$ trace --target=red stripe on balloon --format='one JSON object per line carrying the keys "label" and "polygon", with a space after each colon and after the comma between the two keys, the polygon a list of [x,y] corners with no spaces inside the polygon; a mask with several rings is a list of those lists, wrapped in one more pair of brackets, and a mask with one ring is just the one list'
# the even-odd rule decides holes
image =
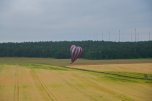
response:
{"label": "red stripe on balloon", "polygon": [[70,47],[70,52],[72,53],[73,48],[77,46],[73,45]]}
{"label": "red stripe on balloon", "polygon": [[75,57],[76,58],[78,58],[80,50],[80,47],[77,47],[77,53]]}
{"label": "red stripe on balloon", "polygon": [[78,57],[79,59],[82,54],[82,50],[83,51],[81,47],[80,48],[80,52]]}
{"label": "red stripe on balloon", "polygon": [[77,60],[76,59],[76,55],[78,54],[78,48],[76,46],[73,58],[74,60],[73,61]]}
{"label": "red stripe on balloon", "polygon": [[75,51],[76,53],[76,49],[75,47],[72,51],[72,62],[74,62],[75,58],[74,60]]}

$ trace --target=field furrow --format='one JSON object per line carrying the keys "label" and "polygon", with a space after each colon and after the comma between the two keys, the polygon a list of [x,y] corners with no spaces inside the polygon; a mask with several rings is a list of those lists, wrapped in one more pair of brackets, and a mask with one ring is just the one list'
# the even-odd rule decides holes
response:
{"label": "field furrow", "polygon": [[[99,101],[93,96],[92,95],[92,94],[88,92],[87,92],[79,86],[82,86],[80,85],[76,85],[72,83],[70,83],[72,82],[67,79],[65,79],[61,77],[61,80],[62,78],[64,82],[73,89],[77,90],[79,92],[87,98],[88,98],[92,101]],[[74,77],[73,76],[73,78],[74,78]]]}
{"label": "field furrow", "polygon": [[32,68],[31,72],[33,79],[40,84],[41,88],[40,86],[41,90],[45,91],[44,92],[48,97],[48,101],[57,101],[55,97],[51,91],[50,93],[50,91],[45,84],[39,77],[36,72],[36,70],[35,72]]}
{"label": "field furrow", "polygon": [[[78,80],[79,77],[79,81],[80,80],[84,82],[84,84],[86,84],[90,87],[98,92],[98,94],[102,94],[100,95],[104,97],[105,96],[112,96],[110,97],[114,99],[112,100],[117,99],[118,101],[121,100],[119,101],[125,100],[130,101],[134,101],[134,100],[126,95],[120,94],[118,90],[115,90],[103,85],[102,86],[103,82],[102,81],[98,82],[100,81],[98,80],[94,77],[86,77],[85,75],[81,75],[71,74],[75,77],[76,77],[78,78],[74,78]],[[82,82],[81,86],[85,87],[87,85],[83,85],[83,84]]]}
{"label": "field furrow", "polygon": [[18,72],[19,72],[18,67],[15,72],[14,70],[14,79],[15,83],[14,88],[14,101],[19,101],[19,82],[18,75],[19,77]]}

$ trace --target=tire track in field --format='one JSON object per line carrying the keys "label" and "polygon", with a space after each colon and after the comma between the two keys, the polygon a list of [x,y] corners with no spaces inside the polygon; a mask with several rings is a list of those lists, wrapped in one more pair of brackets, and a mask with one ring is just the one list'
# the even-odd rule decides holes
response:
{"label": "tire track in field", "polygon": [[14,88],[14,101],[19,101],[19,84],[18,73],[18,69],[19,68],[15,69],[14,74],[14,79],[15,83]]}
{"label": "tire track in field", "polygon": [[[93,86],[90,84],[91,82],[92,84],[95,84],[98,85],[98,87],[95,87],[96,89],[103,90],[108,93],[114,95],[117,98],[124,101],[135,101],[131,98],[122,94],[120,94],[120,93],[116,95],[115,92],[109,89],[105,88],[98,84],[98,83],[92,80],[89,80],[87,79],[87,80],[83,79],[83,77],[78,77],[78,75],[75,75],[73,74],[73,77],[77,77],[82,80],[83,82],[84,80],[87,81],[88,80],[88,82],[90,82],[90,83],[88,83],[90,86]],[[74,70],[84,71],[84,72],[95,72],[91,70],[86,70],[86,69],[80,69],[79,68],[77,69],[77,68],[69,68],[69,69],[73,69]],[[81,90],[78,86],[76,89],[80,89]],[[102,72],[99,72],[97,71],[97,73],[102,73]],[[63,68],[68,68],[68,67],[63,67]],[[93,96],[90,97],[95,98]],[[71,83],[69,82],[69,84]],[[60,66],[62,68],[61,66]],[[68,84],[68,82],[67,83]],[[96,72],[96,71],[95,71]],[[88,94],[89,95],[89,94]]]}
{"label": "tire track in field", "polygon": [[41,88],[47,96],[49,101],[57,101],[56,97],[54,95],[48,88],[44,82],[39,78],[36,72],[36,70],[35,72],[32,68],[31,73],[31,74],[35,82],[36,82],[36,81],[40,83],[40,86]]}
{"label": "tire track in field", "polygon": [[85,96],[91,99],[93,100],[91,101],[98,101],[95,97],[91,96],[92,95],[85,92],[83,91],[85,90],[83,90],[76,85],[74,85],[64,78],[62,77],[60,77],[66,84],[75,89]]}
{"label": "tire track in field", "polygon": [[[89,84],[88,82],[89,85],[97,89],[105,92],[110,94],[123,101],[134,101],[134,99],[132,99],[132,98],[127,96],[123,94],[121,94],[117,92],[117,93],[112,90],[111,90],[107,88],[103,87],[99,84],[93,80],[91,79],[83,79],[83,77],[79,77],[79,79],[83,81],[90,82]],[[78,76],[74,74],[73,74],[74,77]],[[94,85],[95,85],[97,86],[92,86],[91,83]]]}

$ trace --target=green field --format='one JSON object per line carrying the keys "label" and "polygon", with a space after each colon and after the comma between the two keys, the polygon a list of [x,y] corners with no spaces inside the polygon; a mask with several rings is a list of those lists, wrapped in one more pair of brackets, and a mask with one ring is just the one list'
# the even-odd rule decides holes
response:
{"label": "green field", "polygon": [[84,60],[82,59],[71,65],[69,59],[61,59],[39,58],[0,58],[0,101],[151,101],[152,99],[152,59],[142,59],[120,60]]}

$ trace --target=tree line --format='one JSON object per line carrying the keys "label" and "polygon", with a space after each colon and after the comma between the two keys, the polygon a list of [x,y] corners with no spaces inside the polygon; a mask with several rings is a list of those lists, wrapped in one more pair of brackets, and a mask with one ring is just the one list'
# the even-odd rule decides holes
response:
{"label": "tree line", "polygon": [[83,51],[82,58],[89,59],[124,59],[143,58],[152,58],[152,41],[133,42],[121,42],[95,41],[59,41],[55,42],[51,41],[47,41],[43,42],[30,42],[12,43],[0,43],[0,57],[45,57],[61,59],[65,59],[70,58],[70,52],[69,50],[70,46],[74,44],[82,47],[83,49]]}

